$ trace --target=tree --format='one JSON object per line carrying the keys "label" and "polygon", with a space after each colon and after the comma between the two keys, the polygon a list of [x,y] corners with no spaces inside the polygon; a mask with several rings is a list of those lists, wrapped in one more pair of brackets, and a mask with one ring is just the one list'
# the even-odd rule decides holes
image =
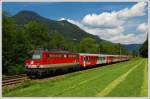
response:
{"label": "tree", "polygon": [[48,28],[44,25],[35,21],[33,21],[29,22],[29,23],[25,25],[25,32],[27,33],[29,40],[32,45],[33,48],[37,48],[41,47],[42,48],[46,48],[49,44],[50,37],[48,33]]}
{"label": "tree", "polygon": [[83,39],[82,39],[80,43],[80,51],[86,53],[98,53],[99,49],[98,43],[97,45],[95,41],[95,40],[91,38],[87,37]]}
{"label": "tree", "polygon": [[7,14],[6,16],[4,12],[3,14],[3,16],[2,21],[3,19],[2,24],[3,24],[2,31],[2,46],[3,44],[2,49],[3,49],[2,52],[2,56],[3,60],[2,61],[3,67],[2,69],[4,70],[2,71],[7,73],[8,71],[8,67],[11,65],[13,65],[13,63],[11,63],[12,59],[11,61],[13,52],[12,50],[9,50],[14,47],[12,46],[14,43],[13,38],[12,40],[13,36],[13,33],[15,33],[16,27],[15,28],[15,23],[13,19],[8,17]]}
{"label": "tree", "polygon": [[140,51],[140,55],[143,57],[148,57],[148,37],[147,39],[143,44],[139,50]]}
{"label": "tree", "polygon": [[64,46],[65,41],[64,37],[60,34],[58,33],[53,34],[50,38],[50,41],[51,49],[57,49],[64,50],[65,49]]}
{"label": "tree", "polygon": [[138,56],[138,52],[135,50],[132,51],[132,56],[135,57],[137,57]]}
{"label": "tree", "polygon": [[2,37],[2,43],[3,47],[2,54],[2,59],[3,57],[2,63],[3,69],[3,73],[8,74],[15,74],[19,73],[24,72],[23,62],[25,57],[26,57],[26,54],[25,54],[28,49],[29,45],[29,43],[27,39],[26,40],[26,36],[23,29],[17,26],[15,22],[12,18],[7,16],[8,15],[3,15],[2,24],[3,22]]}

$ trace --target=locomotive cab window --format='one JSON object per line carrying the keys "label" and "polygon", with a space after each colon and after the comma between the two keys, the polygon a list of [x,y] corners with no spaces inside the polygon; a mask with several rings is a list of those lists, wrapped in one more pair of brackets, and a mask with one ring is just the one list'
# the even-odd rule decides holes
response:
{"label": "locomotive cab window", "polygon": [[32,59],[41,59],[42,57],[42,51],[40,50],[36,50],[33,54]]}

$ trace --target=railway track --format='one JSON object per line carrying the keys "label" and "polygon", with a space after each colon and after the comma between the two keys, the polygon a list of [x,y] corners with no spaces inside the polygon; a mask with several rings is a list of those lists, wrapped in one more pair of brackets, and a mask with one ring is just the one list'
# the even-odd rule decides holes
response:
{"label": "railway track", "polygon": [[28,79],[30,79],[25,75],[27,74],[19,74],[21,75],[8,76],[4,77],[2,81],[2,86],[5,86],[17,84],[23,82]]}

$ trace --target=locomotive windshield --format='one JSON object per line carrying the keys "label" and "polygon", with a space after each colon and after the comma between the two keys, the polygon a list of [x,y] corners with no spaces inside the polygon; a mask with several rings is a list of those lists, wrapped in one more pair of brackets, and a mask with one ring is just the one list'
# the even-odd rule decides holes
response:
{"label": "locomotive windshield", "polygon": [[33,55],[32,58],[33,59],[41,59],[42,57],[42,51],[40,50],[36,50]]}

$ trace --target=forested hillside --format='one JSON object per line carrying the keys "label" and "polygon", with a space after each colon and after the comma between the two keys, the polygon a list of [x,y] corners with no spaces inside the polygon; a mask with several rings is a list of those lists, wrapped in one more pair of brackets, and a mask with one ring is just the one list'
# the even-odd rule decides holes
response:
{"label": "forested hillside", "polygon": [[134,51],[138,51],[142,44],[124,44],[125,48],[127,48],[130,52]]}
{"label": "forested hillside", "polygon": [[119,54],[121,48],[122,54],[129,54],[126,48],[122,47],[124,46],[120,44],[115,44],[98,38],[98,37],[85,32],[75,25],[72,24],[66,21],[56,21],[48,19],[45,18],[39,15],[34,12],[28,11],[22,11],[24,12],[20,12],[14,16],[12,16],[5,12],[3,12],[2,21],[2,70],[3,74],[8,75],[23,73],[25,72],[24,64],[24,60],[30,56],[30,52],[37,48],[42,48],[50,50],[54,49],[61,50],[66,50],[70,52],[91,53],[115,54]]}
{"label": "forested hillside", "polygon": [[96,40],[101,40],[97,37],[99,36],[92,35],[88,33],[87,33],[75,25],[70,23],[65,20],[60,21],[56,21],[49,19],[46,18],[41,16],[34,12],[30,11],[22,11],[13,16],[13,18],[16,22],[18,25],[22,25],[26,24],[31,21],[35,21],[41,23],[46,26],[47,26],[48,30],[48,33],[52,35],[55,33],[58,33],[62,35],[66,38],[73,40],[75,40],[79,41],[83,38],[86,37],[90,37]]}

